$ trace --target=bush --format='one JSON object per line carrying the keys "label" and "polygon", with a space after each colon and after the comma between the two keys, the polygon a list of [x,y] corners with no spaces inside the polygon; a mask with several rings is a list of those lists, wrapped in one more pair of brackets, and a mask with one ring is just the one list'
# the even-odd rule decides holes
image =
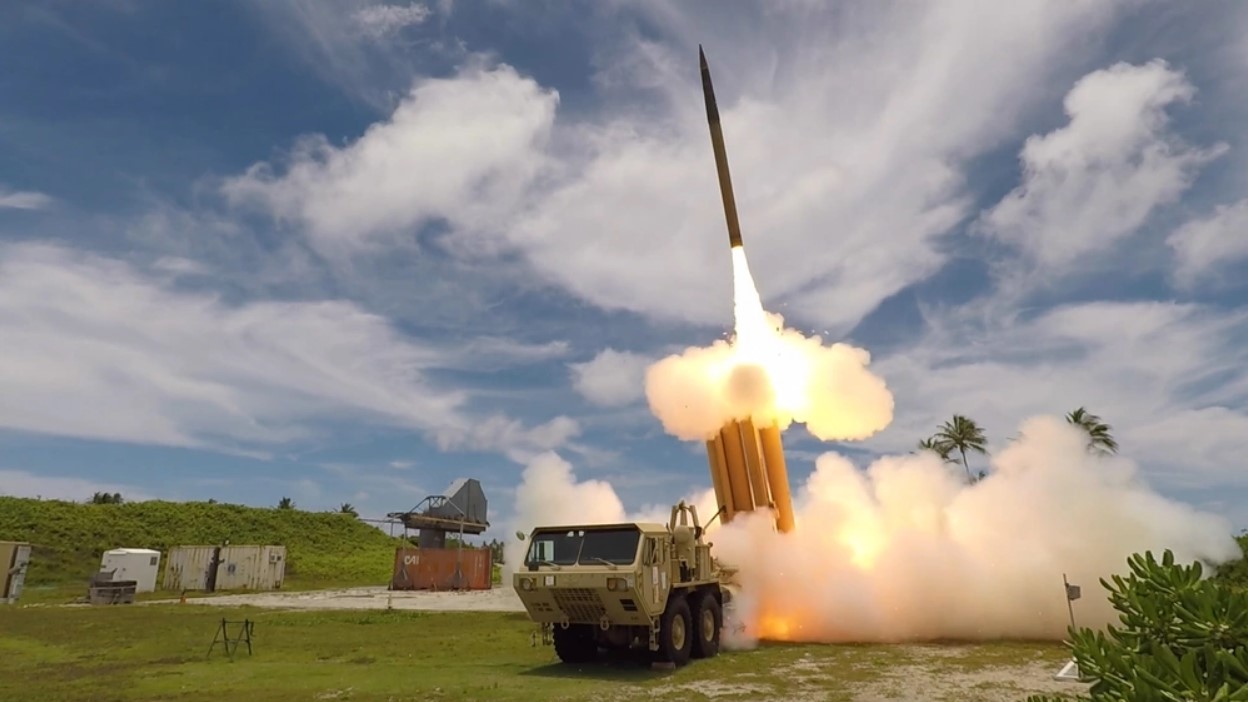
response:
{"label": "bush", "polygon": [[1217,569],[1216,579],[1242,589],[1248,589],[1248,530],[1238,537],[1239,544],[1245,556],[1234,561],[1222,565]]}
{"label": "bush", "polygon": [[[1126,578],[1114,575],[1112,584],[1101,579],[1122,625],[1107,627],[1107,633],[1085,629],[1071,632],[1071,649],[1082,676],[1091,680],[1090,697],[1074,697],[1081,700],[1136,702],[1248,702],[1248,592],[1219,579],[1205,578],[1200,562],[1187,566],[1175,565],[1173,554],[1167,550],[1159,563],[1151,553],[1129,557],[1130,574]],[[1027,702],[1049,702],[1070,697],[1031,696]]]}

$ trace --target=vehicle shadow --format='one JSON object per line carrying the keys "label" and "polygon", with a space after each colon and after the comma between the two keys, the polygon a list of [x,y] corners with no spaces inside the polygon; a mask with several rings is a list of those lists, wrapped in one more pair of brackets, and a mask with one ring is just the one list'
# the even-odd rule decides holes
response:
{"label": "vehicle shadow", "polygon": [[673,673],[670,669],[652,669],[650,659],[644,652],[602,652],[596,662],[581,664],[568,664],[555,662],[525,671],[519,674],[526,676],[553,678],[573,678],[630,682],[643,682],[664,677]]}

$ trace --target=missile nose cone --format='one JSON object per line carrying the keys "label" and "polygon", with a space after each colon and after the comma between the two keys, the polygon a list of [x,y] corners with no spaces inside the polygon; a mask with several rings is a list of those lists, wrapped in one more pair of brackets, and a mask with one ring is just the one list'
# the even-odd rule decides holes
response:
{"label": "missile nose cone", "polygon": [[699,45],[700,66],[707,116],[710,128],[712,145],[728,228],[730,248],[742,247],[740,230],[732,188],[727,159],[720,122],[720,118],[712,84],[709,67],[702,46]]}
{"label": "missile nose cone", "polygon": [[714,124],[719,123],[719,115],[708,64],[701,45],[699,45],[699,49],[700,69],[708,120],[709,123]]}

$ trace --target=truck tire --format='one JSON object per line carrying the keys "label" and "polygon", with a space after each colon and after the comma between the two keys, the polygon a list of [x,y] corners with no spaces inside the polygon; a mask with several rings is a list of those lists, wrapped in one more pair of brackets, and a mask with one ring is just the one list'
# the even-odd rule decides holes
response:
{"label": "truck tire", "polygon": [[558,625],[553,629],[555,651],[562,662],[571,664],[592,662],[598,657],[598,648],[594,633],[590,625],[582,624],[574,624],[565,629]]}
{"label": "truck tire", "polygon": [[693,621],[688,601],[683,594],[673,594],[661,618],[660,630],[658,636],[659,649],[657,658],[661,661],[673,663],[677,667],[687,664],[690,658],[694,638]]}
{"label": "truck tire", "polygon": [[719,650],[723,619],[722,608],[713,592],[708,591],[704,593],[695,600],[693,627],[692,658],[710,658],[716,656]]}

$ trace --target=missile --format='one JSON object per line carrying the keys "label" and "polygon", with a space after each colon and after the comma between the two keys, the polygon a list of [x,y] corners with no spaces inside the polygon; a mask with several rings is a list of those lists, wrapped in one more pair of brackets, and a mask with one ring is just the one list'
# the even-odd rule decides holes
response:
{"label": "missile", "polygon": [[700,69],[708,121],[720,189],[726,216],[730,248],[734,248],[743,246],[740,228],[717,105],[713,89],[709,67],[701,45],[699,47]]}

